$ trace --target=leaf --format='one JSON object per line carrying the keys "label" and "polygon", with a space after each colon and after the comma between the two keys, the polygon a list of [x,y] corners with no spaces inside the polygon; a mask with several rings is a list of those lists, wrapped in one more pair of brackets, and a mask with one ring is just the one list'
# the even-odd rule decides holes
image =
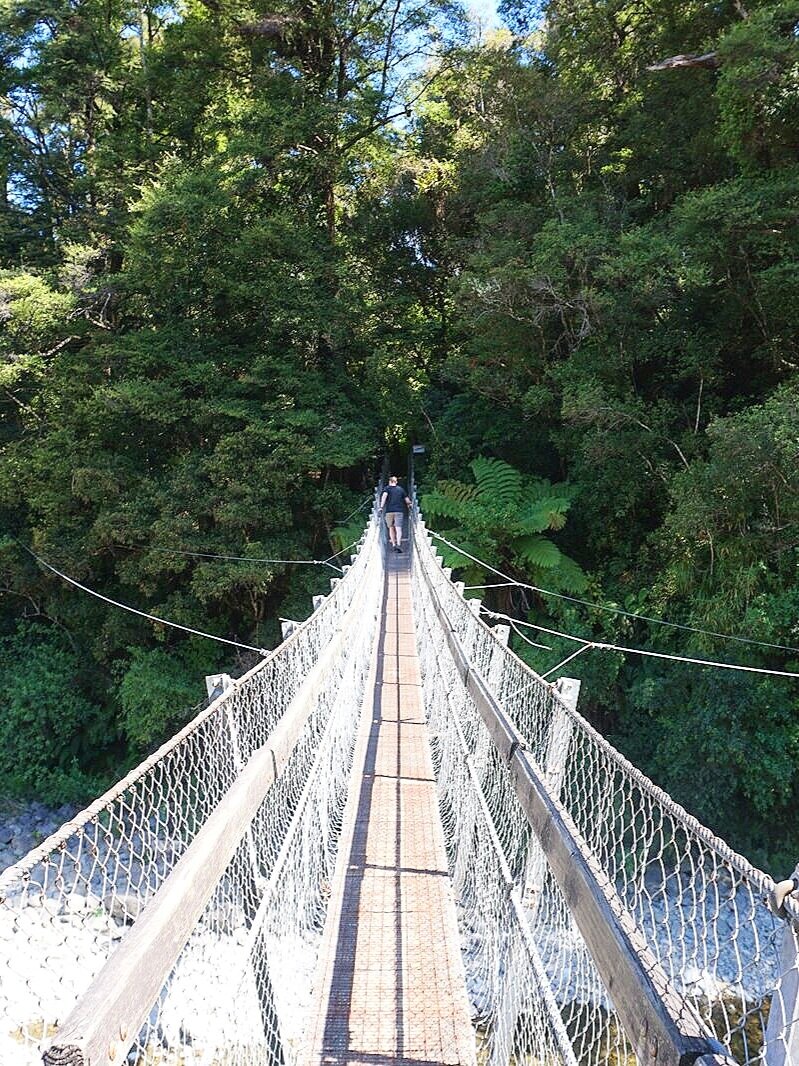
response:
{"label": "leaf", "polygon": [[569,593],[583,593],[588,585],[588,579],[580,566],[572,558],[562,554],[557,570],[556,577],[559,588]]}
{"label": "leaf", "polygon": [[570,501],[562,497],[547,497],[532,504],[522,515],[520,525],[525,532],[540,532],[547,529],[559,530],[563,528],[566,522],[565,515],[570,506]]}
{"label": "leaf", "polygon": [[[444,561],[444,565],[456,569],[474,568],[475,564],[468,557],[462,554],[458,550],[451,548],[447,545],[440,542],[436,542],[437,549]],[[468,551],[472,550],[468,546],[463,547]]]}
{"label": "leaf", "polygon": [[344,525],[335,527],[330,533],[330,540],[336,551],[340,551],[352,544],[357,542],[364,530],[364,524],[362,521],[354,520]]}
{"label": "leaf", "polygon": [[547,538],[532,534],[517,538],[513,543],[513,547],[516,554],[530,564],[547,569],[558,567],[564,557],[557,546]]}
{"label": "leaf", "polygon": [[[439,488],[422,496],[422,509],[425,514],[430,515],[456,519],[462,519],[469,495],[464,499],[462,494],[451,490],[452,485],[458,483],[440,483]],[[461,486],[465,489],[469,489],[469,486]]]}
{"label": "leaf", "polygon": [[456,480],[442,480],[438,482],[438,490],[447,498],[458,502],[465,503],[473,501],[478,493],[475,487]]}
{"label": "leaf", "polygon": [[520,472],[507,463],[499,459],[486,457],[478,457],[469,464],[477,483],[477,493],[481,501],[494,510],[500,510],[513,503],[517,503],[521,494],[522,478]]}

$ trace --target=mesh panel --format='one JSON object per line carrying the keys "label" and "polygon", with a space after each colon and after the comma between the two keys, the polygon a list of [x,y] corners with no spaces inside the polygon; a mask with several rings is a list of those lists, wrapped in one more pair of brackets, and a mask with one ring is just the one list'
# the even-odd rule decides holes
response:
{"label": "mesh panel", "polygon": [[[454,665],[432,598],[434,593],[467,656],[519,729],[539,773],[564,805],[644,937],[649,950],[682,996],[686,1013],[696,1013],[741,1064],[760,1063],[767,1041],[770,1062],[790,1064],[789,1039],[798,1040],[789,992],[797,982],[792,923],[776,917],[765,903],[774,883],[710,833],[624,759],[529,668],[493,635],[446,576],[420,521],[415,531],[415,591],[426,704],[434,737],[441,805],[464,938],[464,954],[475,1021],[485,1052],[497,1064],[519,1054],[538,1056],[542,1062],[565,1058],[558,1037],[565,1028],[572,1054],[580,1064],[635,1062],[634,1055],[580,933],[514,793],[510,778]],[[507,993],[506,988],[534,987],[536,971],[547,976],[536,993]],[[505,862],[509,883],[487,868]],[[536,1009],[531,994],[554,1010]],[[547,1041],[558,1053],[538,1053]]]}
{"label": "mesh panel", "polygon": [[377,525],[373,519],[346,575],[302,627],[131,775],[19,863],[0,874],[0,944],[10,959],[0,985],[0,1063],[39,1063],[42,1050],[186,850],[252,753],[262,746],[312,668],[333,639],[348,611],[348,636],[342,652],[329,666],[314,708],[280,778],[268,792],[131,1049],[129,1063],[288,1062],[295,1047],[323,922],[351,759],[353,740],[377,622],[381,566]]}
{"label": "mesh panel", "polygon": [[[374,641],[381,590],[380,530],[373,518],[352,567],[316,613],[287,641],[100,801],[0,877],[0,949],[9,956],[9,970],[0,977],[0,1063],[32,1064],[175,866],[250,757],[262,747],[315,665],[325,673],[311,710],[280,778],[265,795],[128,1053],[130,1064],[284,1064],[300,1059],[333,872],[360,707]],[[456,669],[437,610],[442,608],[472,665],[519,727],[538,773],[568,813],[690,1015],[699,1015],[741,1064],[791,1065],[789,1041],[797,1039],[791,990],[798,982],[793,923],[773,916],[763,902],[774,883],[725,846],[620,756],[483,624],[449,581],[419,524],[416,529],[413,575],[417,639],[441,811],[462,937],[462,947],[480,1065],[632,1066],[636,1059],[604,984],[514,791],[511,777]],[[347,635],[339,654],[325,654],[342,628]]]}

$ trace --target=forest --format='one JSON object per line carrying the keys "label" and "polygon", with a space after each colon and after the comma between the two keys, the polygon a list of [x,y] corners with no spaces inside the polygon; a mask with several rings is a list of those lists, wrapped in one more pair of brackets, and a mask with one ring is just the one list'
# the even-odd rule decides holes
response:
{"label": "forest", "polygon": [[[204,695],[203,674],[248,668],[256,656],[119,610],[68,585],[38,559],[108,597],[163,618],[261,648],[278,643],[280,617],[304,618],[333,571],[261,560],[324,560],[358,536],[384,454],[402,476],[410,443],[426,447],[416,475],[429,527],[517,582],[480,593],[487,605],[518,620],[513,647],[543,673],[575,648],[520,624],[539,625],[594,641],[792,673],[799,662],[799,0],[504,0],[488,19],[448,0],[3,0],[0,18],[0,677],[0,793],[58,803],[85,802],[191,718]],[[799,680],[593,649],[575,659],[566,672],[582,679],[581,711],[636,764],[735,847],[783,877],[799,858]],[[500,583],[490,570],[446,548],[467,585]]]}

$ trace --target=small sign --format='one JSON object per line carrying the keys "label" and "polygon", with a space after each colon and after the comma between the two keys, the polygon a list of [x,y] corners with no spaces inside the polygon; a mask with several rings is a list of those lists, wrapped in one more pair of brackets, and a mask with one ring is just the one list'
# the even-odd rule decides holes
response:
{"label": "small sign", "polygon": [[426,449],[424,445],[416,444],[412,446],[412,453],[415,455],[422,455],[426,454]]}

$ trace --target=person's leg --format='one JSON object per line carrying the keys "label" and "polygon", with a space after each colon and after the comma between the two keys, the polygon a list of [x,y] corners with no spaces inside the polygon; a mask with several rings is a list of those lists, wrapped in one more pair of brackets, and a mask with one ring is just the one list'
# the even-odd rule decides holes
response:
{"label": "person's leg", "polygon": [[396,546],[399,551],[403,550],[401,547],[403,528],[403,523],[404,515],[401,513],[397,513],[395,517],[396,542]]}
{"label": "person's leg", "polygon": [[395,524],[396,514],[393,512],[387,512],[385,515],[385,520],[389,536],[389,542],[392,547],[396,547],[395,535]]}

